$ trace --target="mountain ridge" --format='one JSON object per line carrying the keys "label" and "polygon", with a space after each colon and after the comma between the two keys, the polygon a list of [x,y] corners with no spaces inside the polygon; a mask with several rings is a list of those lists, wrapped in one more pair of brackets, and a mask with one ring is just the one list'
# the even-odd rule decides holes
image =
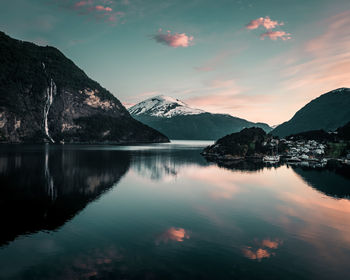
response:
{"label": "mountain ridge", "polygon": [[283,123],[276,127],[271,133],[278,136],[282,137],[306,131],[322,129],[326,131],[333,131],[350,121],[350,88],[342,87],[323,94],[312,100],[295,113],[293,117],[290,120]]}
{"label": "mountain ridge", "polygon": [[156,129],[166,135],[171,139],[206,140],[215,140],[233,132],[238,132],[247,127],[259,127],[268,132],[272,129],[266,123],[255,123],[227,114],[214,114],[203,110],[190,107],[184,102],[178,99],[169,96],[161,95],[146,99],[129,108],[128,110],[134,118]]}

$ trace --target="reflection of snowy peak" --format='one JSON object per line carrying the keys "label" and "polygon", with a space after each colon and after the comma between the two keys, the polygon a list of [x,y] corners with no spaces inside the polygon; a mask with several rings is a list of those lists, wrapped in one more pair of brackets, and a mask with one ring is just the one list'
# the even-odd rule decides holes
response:
{"label": "reflection of snowy peak", "polygon": [[157,117],[162,117],[169,118],[180,115],[196,115],[206,113],[205,111],[198,109],[191,108],[183,102],[177,99],[168,96],[161,95],[153,97],[143,101],[133,106],[128,109],[131,115],[147,115]]}

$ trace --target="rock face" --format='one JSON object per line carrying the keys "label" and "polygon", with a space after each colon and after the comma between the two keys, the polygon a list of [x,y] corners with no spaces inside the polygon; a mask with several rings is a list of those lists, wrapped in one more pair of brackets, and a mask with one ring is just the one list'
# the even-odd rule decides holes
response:
{"label": "rock face", "polygon": [[252,158],[257,157],[259,158],[270,152],[272,150],[266,144],[270,137],[266,134],[264,130],[260,128],[252,127],[254,128],[246,128],[241,131],[237,133],[233,133],[222,138],[216,141],[215,144],[208,147],[203,150],[203,155],[209,158],[220,160],[238,160],[250,157]]}
{"label": "rock face", "polygon": [[62,141],[69,142],[105,143],[148,142],[165,142],[169,141],[167,137],[155,130],[133,119],[117,98],[89,77],[70,60],[65,57],[60,51],[52,47],[40,47],[28,42],[15,40],[0,32],[0,142],[6,143],[43,142],[49,142],[54,143]]}
{"label": "rock face", "polygon": [[228,134],[234,132],[238,132],[247,127],[260,127],[268,132],[272,129],[267,124],[261,123],[255,123],[226,114],[214,114],[190,107],[185,103],[177,99],[167,96],[160,95],[160,96],[153,97],[139,103],[128,109],[132,116],[136,119],[168,136],[171,139],[204,140],[215,140]]}
{"label": "rock face", "polygon": [[272,132],[272,134],[282,137],[302,132],[322,129],[326,131],[333,131],[349,122],[350,120],[350,88],[340,88],[327,93],[315,99],[306,105],[295,114],[292,119],[276,127]]}

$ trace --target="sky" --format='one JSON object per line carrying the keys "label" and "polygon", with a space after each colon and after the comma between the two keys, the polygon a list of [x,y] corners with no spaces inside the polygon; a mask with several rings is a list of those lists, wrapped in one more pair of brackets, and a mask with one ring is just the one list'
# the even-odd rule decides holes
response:
{"label": "sky", "polygon": [[341,87],[350,87],[350,0],[342,0],[161,0],[2,0],[0,12],[0,30],[14,38],[57,47],[91,77],[111,92],[127,107],[156,95],[168,95],[182,100],[192,107],[215,113],[226,113],[253,121],[276,125],[288,120],[306,103],[326,92]]}

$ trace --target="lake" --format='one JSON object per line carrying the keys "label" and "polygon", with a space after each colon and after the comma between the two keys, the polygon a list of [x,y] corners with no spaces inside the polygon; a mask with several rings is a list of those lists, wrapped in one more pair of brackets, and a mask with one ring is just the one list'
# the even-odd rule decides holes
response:
{"label": "lake", "polygon": [[139,145],[135,146],[23,145],[0,146],[0,208],[1,212],[0,251],[0,279],[66,279],[294,279],[350,279],[350,175],[348,169],[311,169],[284,165],[279,167],[249,166],[227,169],[208,162],[200,155],[200,151],[211,142],[189,141],[175,141],[169,144]]}

